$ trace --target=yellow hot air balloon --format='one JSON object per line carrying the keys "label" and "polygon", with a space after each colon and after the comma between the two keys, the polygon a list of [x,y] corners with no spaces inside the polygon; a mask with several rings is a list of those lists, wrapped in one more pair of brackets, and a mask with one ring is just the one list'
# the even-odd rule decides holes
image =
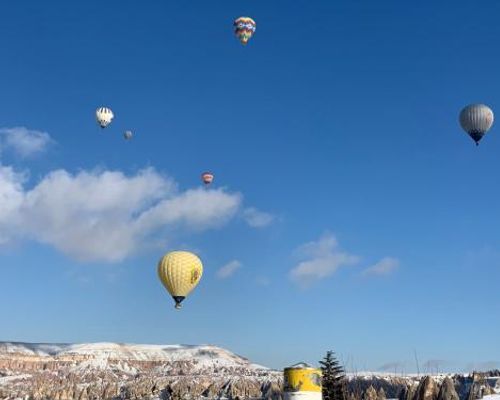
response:
{"label": "yellow hot air balloon", "polygon": [[175,309],[181,309],[181,303],[185,298],[198,284],[201,279],[203,271],[202,261],[194,254],[186,251],[173,251],[163,256],[158,265],[158,275],[160,280],[175,301]]}

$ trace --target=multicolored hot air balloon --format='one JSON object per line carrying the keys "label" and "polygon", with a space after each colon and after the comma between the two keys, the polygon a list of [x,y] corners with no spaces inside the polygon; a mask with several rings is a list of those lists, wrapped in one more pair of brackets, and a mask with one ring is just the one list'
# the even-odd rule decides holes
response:
{"label": "multicolored hot air balloon", "polygon": [[96,119],[101,128],[104,128],[108,126],[112,121],[114,117],[112,110],[106,107],[99,107],[96,111]]}
{"label": "multicolored hot air balloon", "polygon": [[202,261],[194,254],[186,251],[173,251],[163,256],[158,265],[158,275],[161,282],[173,298],[175,302],[175,309],[181,309],[181,303],[198,284],[201,279],[203,271]]}
{"label": "multicolored hot air balloon", "polygon": [[214,176],[212,173],[208,172],[205,172],[201,175],[202,181],[205,185],[209,185],[213,182]]}
{"label": "multicolored hot air balloon", "polygon": [[469,135],[474,140],[477,146],[484,135],[492,127],[494,120],[494,113],[489,107],[483,104],[472,104],[465,107],[460,113],[459,120],[462,127]]}
{"label": "multicolored hot air balloon", "polygon": [[233,24],[235,34],[242,44],[246,45],[256,31],[256,25],[255,21],[251,18],[247,17],[240,17],[235,20]]}

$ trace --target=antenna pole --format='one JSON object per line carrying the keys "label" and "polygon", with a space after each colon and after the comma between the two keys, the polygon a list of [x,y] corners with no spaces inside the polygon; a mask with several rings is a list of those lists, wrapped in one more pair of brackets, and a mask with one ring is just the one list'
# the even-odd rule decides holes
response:
{"label": "antenna pole", "polygon": [[420,376],[420,372],[418,359],[416,350],[414,348],[414,355],[416,363],[417,368],[417,372],[419,378]]}

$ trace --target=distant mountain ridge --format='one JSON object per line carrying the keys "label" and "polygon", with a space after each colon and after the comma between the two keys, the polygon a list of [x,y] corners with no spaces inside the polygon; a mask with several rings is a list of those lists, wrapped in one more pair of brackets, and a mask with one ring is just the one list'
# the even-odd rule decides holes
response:
{"label": "distant mountain ridge", "polygon": [[227,397],[244,396],[243,398],[257,398],[274,391],[279,392],[281,384],[281,373],[253,363],[247,359],[222,348],[209,345],[153,345],[109,343],[62,344],[8,342],[0,342],[0,398],[22,398],[26,396],[36,399],[55,398],[59,400],[70,399],[165,398],[186,398],[186,392],[194,398],[205,397]]}
{"label": "distant mountain ridge", "polygon": [[[253,363],[249,360],[220,347],[208,345],[166,345],[107,343],[61,344],[9,342],[0,342],[0,399],[67,400],[114,400],[139,399],[162,400],[227,399],[252,399],[283,400],[283,371],[273,370]],[[475,400],[488,395],[493,395],[487,400],[500,400],[500,377],[492,371],[487,374],[462,375],[440,374],[426,380],[417,375],[397,376],[386,373],[366,372],[348,375],[348,400],[384,400],[388,399],[411,400]],[[446,390],[440,391],[447,379]]]}
{"label": "distant mountain ridge", "polygon": [[241,367],[257,369],[269,369],[266,367],[252,363],[247,359],[237,355],[227,350],[212,345],[167,345],[133,344],[103,342],[99,343],[69,344],[64,343],[58,344],[14,342],[0,342],[0,355],[22,355],[43,357],[64,358],[70,357],[107,358],[111,360],[156,361],[176,362],[196,359],[201,364],[208,366],[212,363],[229,367]]}

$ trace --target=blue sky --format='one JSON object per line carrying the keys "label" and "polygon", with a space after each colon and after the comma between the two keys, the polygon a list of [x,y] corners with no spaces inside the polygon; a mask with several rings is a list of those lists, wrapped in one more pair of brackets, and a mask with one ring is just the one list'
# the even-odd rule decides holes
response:
{"label": "blue sky", "polygon": [[[500,364],[499,330],[500,233],[498,229],[500,190],[498,184],[500,137],[495,126],[478,147],[458,128],[457,116],[463,105],[479,101],[500,109],[498,1],[386,1],[272,0],[192,2],[149,1],[147,7],[136,1],[39,2],[32,0],[5,3],[0,8],[0,138],[1,160],[0,187],[0,340],[64,342],[210,343],[224,347],[276,369],[301,360],[316,362],[328,348],[336,350],[351,369],[376,369],[396,363],[407,371],[415,370],[414,349],[422,363],[455,370]],[[156,278],[156,264],[162,253],[180,247],[198,252],[206,267],[202,282],[179,313]],[[255,18],[258,30],[248,46],[241,46],[232,33],[232,20],[244,14]],[[114,109],[115,121],[103,132],[95,124],[94,110],[103,104]],[[208,169],[216,174],[212,191],[200,189],[199,174]],[[121,136],[125,129],[134,130],[134,139],[127,143]]]}

